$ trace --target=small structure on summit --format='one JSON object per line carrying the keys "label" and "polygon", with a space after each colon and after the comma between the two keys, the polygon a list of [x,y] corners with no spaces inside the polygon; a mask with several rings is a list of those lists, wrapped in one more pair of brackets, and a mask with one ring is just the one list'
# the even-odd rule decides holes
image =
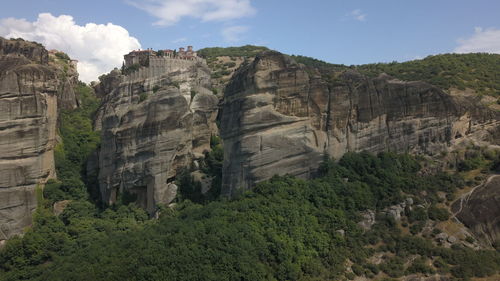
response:
{"label": "small structure on summit", "polygon": [[180,47],[178,51],[169,49],[155,51],[150,48],[143,50],[135,50],[129,53],[124,56],[125,63],[124,64],[125,67],[129,67],[134,65],[145,66],[149,66],[151,58],[165,58],[170,59],[193,60],[198,60],[199,58],[196,52],[194,51],[192,46],[187,46],[187,51],[184,47]]}

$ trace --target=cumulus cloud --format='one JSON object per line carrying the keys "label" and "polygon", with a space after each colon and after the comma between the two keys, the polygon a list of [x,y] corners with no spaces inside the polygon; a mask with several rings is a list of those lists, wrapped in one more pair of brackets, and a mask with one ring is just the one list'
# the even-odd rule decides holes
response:
{"label": "cumulus cloud", "polygon": [[252,6],[249,0],[129,0],[129,3],[138,8],[144,10],[158,19],[154,24],[162,26],[170,26],[175,24],[185,17],[190,17],[199,19],[205,22],[210,21],[222,21],[231,20],[254,15],[257,11]]}
{"label": "cumulus cloud", "polygon": [[231,27],[227,27],[222,30],[222,35],[225,41],[230,43],[234,43],[242,40],[242,35],[248,31],[249,30],[249,26],[229,26]]}
{"label": "cumulus cloud", "polygon": [[458,39],[459,46],[455,48],[454,52],[459,53],[483,52],[500,54],[500,29],[491,28],[487,29],[484,29],[480,27],[476,27],[475,32],[471,37],[464,39]]}
{"label": "cumulus cloud", "polygon": [[96,80],[99,75],[109,71],[115,67],[121,66],[123,59],[123,55],[130,51],[142,47],[136,38],[130,36],[127,30],[120,26],[111,23],[105,24],[101,24],[89,23],[83,26],[77,25],[72,17],[68,15],[63,15],[56,17],[48,13],[41,13],[36,21],[30,22],[24,19],[8,18],[4,19],[0,19],[0,36],[8,38],[16,38],[20,37],[32,41],[36,41],[43,44],[49,49],[56,49],[67,53],[71,58],[79,60],[78,69],[81,81],[88,82]]}
{"label": "cumulus cloud", "polygon": [[367,15],[363,13],[360,9],[356,9],[352,11],[351,11],[348,16],[355,20],[360,21],[366,21],[366,17]]}

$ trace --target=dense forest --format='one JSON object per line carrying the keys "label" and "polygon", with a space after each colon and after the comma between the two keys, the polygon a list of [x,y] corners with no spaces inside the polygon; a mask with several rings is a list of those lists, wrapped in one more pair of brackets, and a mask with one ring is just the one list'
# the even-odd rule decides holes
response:
{"label": "dense forest", "polygon": [[[492,276],[500,271],[500,250],[474,250],[459,243],[447,248],[436,238],[441,232],[434,222],[443,222],[452,218],[448,208],[458,192],[481,182],[481,178],[466,178],[470,170],[487,171],[500,168],[500,154],[489,155],[480,149],[474,148],[474,156],[460,162],[453,171],[425,174],[420,171],[431,160],[405,154],[382,153],[375,155],[368,153],[348,153],[340,159],[325,158],[315,179],[307,180],[286,176],[277,176],[232,199],[219,197],[223,156],[222,142],[214,135],[211,139],[212,152],[206,152],[201,169],[213,178],[213,190],[202,195],[199,183],[194,182],[187,170],[179,178],[179,194],[174,208],[162,207],[159,220],[153,220],[124,193],[112,207],[100,204],[96,175],[87,173],[86,162],[99,145],[99,133],[92,130],[92,119],[100,103],[89,86],[81,83],[76,87],[80,106],[77,110],[61,112],[59,131],[61,141],[54,151],[58,180],[51,180],[38,193],[38,207],[34,215],[33,227],[22,237],[11,238],[0,252],[0,281],[15,280],[284,280],[352,280],[357,276],[387,281],[411,274],[446,274],[452,280],[469,280],[474,277]],[[443,55],[405,63],[376,64],[353,67],[331,64],[305,57],[293,56],[298,62],[330,71],[339,71],[354,67],[369,76],[384,72],[402,79],[427,81],[444,88],[455,87],[476,89],[479,93],[498,94],[500,79],[487,71],[500,59],[498,55],[475,54],[471,55]],[[248,57],[254,55],[264,47],[245,46],[241,48],[207,48],[199,53],[208,58],[222,55]],[[405,209],[400,221],[385,212],[387,208],[410,200],[415,207]],[[361,214],[371,209],[377,214],[376,223],[366,230],[360,226]],[[59,211],[53,205],[67,205]]]}
{"label": "dense forest", "polygon": [[[75,200],[56,218],[47,207],[40,206],[36,214],[35,225],[22,239],[12,239],[0,254],[1,280],[337,280],[343,276],[351,280],[355,275],[371,277],[387,275],[394,278],[413,273],[449,273],[458,278],[492,275],[500,269],[500,254],[495,251],[476,251],[460,246],[443,248],[418,235],[425,219],[446,220],[449,215],[446,210],[435,206],[440,201],[436,192],[451,193],[464,184],[459,176],[443,174],[423,177],[418,175],[419,163],[412,156],[384,153],[377,156],[366,153],[348,153],[339,162],[327,161],[322,165],[320,178],[307,181],[289,177],[277,177],[257,185],[254,189],[233,200],[220,199],[201,205],[185,200],[174,209],[164,209],[158,221],[148,221],[145,213],[131,204],[125,205],[121,203],[103,210],[82,199]],[[378,217],[378,222],[365,234],[357,224],[359,211],[369,209],[378,210],[400,201],[409,196],[418,203],[429,202],[429,208],[408,211],[409,227],[413,235],[404,234],[400,226],[390,216]],[[380,264],[369,263],[369,258],[379,251],[388,257]],[[352,272],[345,272],[345,262],[352,261]],[[419,256],[409,265],[404,265],[408,256]],[[426,197],[417,196],[422,190],[428,192]]]}

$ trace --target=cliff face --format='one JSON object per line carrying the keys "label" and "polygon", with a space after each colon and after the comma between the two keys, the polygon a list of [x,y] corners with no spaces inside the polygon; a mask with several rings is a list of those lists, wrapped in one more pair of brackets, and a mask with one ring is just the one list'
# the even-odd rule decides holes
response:
{"label": "cliff face", "polygon": [[76,100],[73,92],[68,93],[66,90],[77,77],[72,78],[62,77],[61,72],[49,62],[49,53],[41,45],[20,40],[6,40],[0,37],[0,190],[0,240],[6,239],[14,235],[22,233],[23,228],[31,224],[31,215],[36,207],[35,189],[49,178],[55,177],[53,151],[56,141],[57,114],[59,106],[58,101],[65,101],[66,106],[76,105]]}
{"label": "cliff face", "polygon": [[[215,124],[218,100],[211,91],[210,72],[204,61],[164,60],[151,61],[149,67],[140,69],[126,76],[119,75],[116,71],[99,85],[97,92],[104,96],[103,104],[98,113],[98,125],[102,131],[102,143],[99,155],[99,182],[103,200],[110,204],[115,203],[120,194],[129,193],[137,196],[137,202],[151,214],[155,212],[159,203],[168,204],[175,198],[177,187],[174,183],[176,176],[181,169],[190,166],[193,160],[203,157],[203,151],[210,149],[210,136],[218,131]],[[112,88],[111,92],[105,94],[106,90]]]}
{"label": "cliff face", "polygon": [[337,158],[349,151],[369,151],[374,153],[383,151],[433,153],[444,150],[455,139],[471,133],[483,121],[475,116],[484,116],[477,112],[469,112],[467,107],[437,88],[422,82],[403,82],[386,75],[373,79],[366,78],[353,70],[334,76],[325,76],[314,70],[295,63],[292,59],[277,52],[267,52],[260,55],[249,65],[240,69],[234,76],[226,88],[220,115],[221,133],[224,143],[224,155],[223,194],[232,195],[238,188],[248,189],[256,182],[270,178],[274,174],[290,174],[307,178],[315,172],[324,154]]}

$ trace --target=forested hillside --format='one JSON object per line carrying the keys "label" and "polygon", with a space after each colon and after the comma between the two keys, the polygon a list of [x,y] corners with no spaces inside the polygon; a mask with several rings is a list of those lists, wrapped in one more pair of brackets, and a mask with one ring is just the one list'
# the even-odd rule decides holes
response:
{"label": "forested hillside", "polygon": [[[404,275],[438,273],[454,276],[456,280],[493,275],[500,269],[500,254],[493,250],[472,250],[458,243],[449,248],[442,247],[437,237],[441,230],[435,224],[449,219],[450,215],[446,207],[450,202],[437,195],[443,191],[451,201],[453,194],[466,185],[461,176],[441,173],[434,176],[422,176],[417,173],[421,167],[418,160],[408,155],[382,154],[376,156],[366,153],[348,153],[339,162],[325,161],[319,178],[307,181],[288,177],[277,177],[257,185],[254,190],[243,194],[233,200],[223,199],[200,205],[187,200],[181,202],[173,209],[164,209],[158,222],[148,221],[146,213],[126,201],[101,211],[82,196],[69,195],[73,200],[60,216],[54,216],[50,210],[51,198],[46,191],[46,198],[37,211],[34,227],[21,239],[12,239],[0,254],[0,280],[329,280],[352,279],[357,275],[371,278],[400,277]],[[397,220],[389,215],[377,215],[377,223],[365,232],[357,223],[360,219],[359,212],[369,209],[379,211],[412,197],[414,207],[406,209],[402,220]],[[65,195],[71,190],[60,189]],[[378,262],[374,257],[383,257]]]}
{"label": "forested hillside", "polygon": [[404,62],[381,63],[349,66],[328,63],[317,59],[303,56],[292,56],[296,61],[315,68],[325,71],[344,71],[348,69],[354,69],[371,77],[375,77],[383,73],[385,73],[402,80],[409,81],[424,81],[446,90],[453,88],[460,90],[471,89],[475,91],[479,94],[489,95],[500,97],[500,76],[498,73],[498,68],[500,64],[500,55],[496,54],[474,53],[476,54],[446,54],[430,56],[421,59]]}
{"label": "forested hillside", "polygon": [[474,90],[479,94],[493,95],[499,97],[500,95],[500,77],[498,70],[500,63],[500,55],[496,54],[476,53],[474,54],[446,54],[430,56],[420,60],[416,60],[400,63],[395,62],[391,63],[383,63],[362,65],[357,67],[358,70],[370,76],[376,76],[382,72],[389,74],[402,80],[418,80],[425,81],[446,90],[453,87],[462,90],[469,88]]}

